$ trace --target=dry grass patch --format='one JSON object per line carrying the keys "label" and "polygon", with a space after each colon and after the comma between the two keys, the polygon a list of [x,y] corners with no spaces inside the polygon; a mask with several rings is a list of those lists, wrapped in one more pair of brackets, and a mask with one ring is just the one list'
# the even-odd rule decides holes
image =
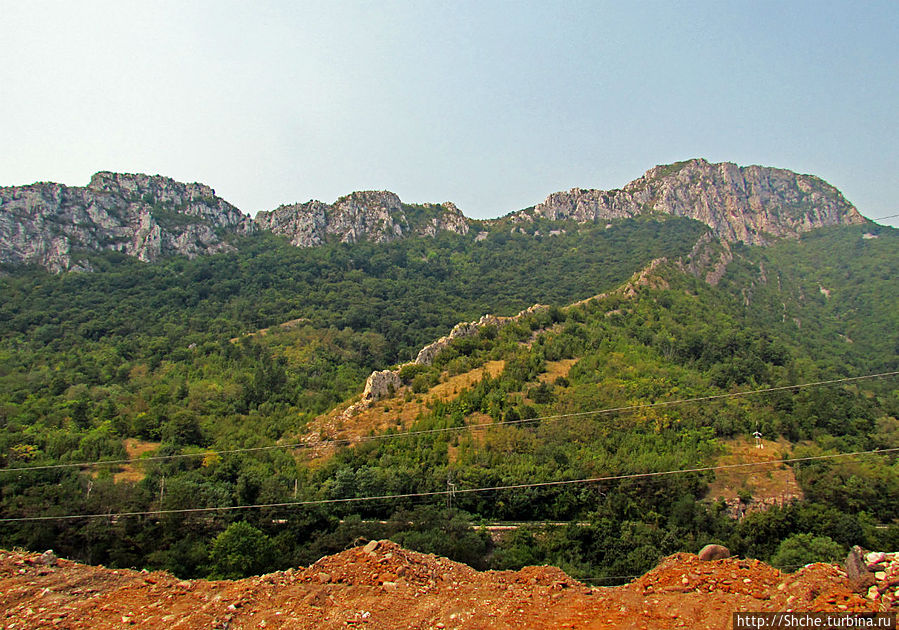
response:
{"label": "dry grass patch", "polygon": [[546,364],[546,371],[538,376],[538,380],[543,383],[554,383],[556,379],[563,377],[567,378],[570,371],[574,364],[577,363],[578,359],[563,359],[563,360],[548,362]]}
{"label": "dry grass patch", "polygon": [[238,342],[242,338],[250,338],[258,336],[264,336],[274,329],[275,330],[289,330],[301,324],[305,324],[311,321],[307,318],[299,318],[287,321],[274,326],[260,329],[254,332],[247,333],[239,337],[231,338],[229,342],[234,343]]}
{"label": "dry grass patch", "polygon": [[462,374],[451,376],[445,373],[441,376],[443,381],[422,394],[412,394],[408,388],[400,388],[393,397],[380,400],[371,406],[349,417],[343,416],[343,409],[336,409],[306,425],[302,439],[314,446],[307,451],[311,464],[321,463],[331,456],[335,449],[332,444],[314,445],[318,441],[346,440],[353,443],[368,435],[383,433],[390,429],[408,430],[419,417],[429,411],[429,405],[437,401],[449,402],[455,399],[465,390],[474,386],[486,376],[495,377],[505,369],[505,361],[490,361],[479,368]]}
{"label": "dry grass patch", "polygon": [[[124,439],[124,445],[129,459],[139,459],[143,454],[154,451],[159,447],[161,443],[144,441],[133,438]],[[129,463],[120,466],[122,470],[114,474],[113,477],[115,483],[126,481],[136,483],[144,479],[145,474],[140,463]]]}
{"label": "dry grass patch", "polygon": [[[716,471],[715,481],[710,486],[709,497],[729,500],[737,498],[741,492],[749,492],[755,502],[788,500],[793,497],[802,498],[802,491],[790,466],[780,463],[764,466],[740,467]],[[777,461],[791,457],[792,444],[782,438],[776,441],[761,440],[762,448],[757,448],[755,439],[745,437],[722,442],[728,452],[719,458],[715,465],[727,465]]]}

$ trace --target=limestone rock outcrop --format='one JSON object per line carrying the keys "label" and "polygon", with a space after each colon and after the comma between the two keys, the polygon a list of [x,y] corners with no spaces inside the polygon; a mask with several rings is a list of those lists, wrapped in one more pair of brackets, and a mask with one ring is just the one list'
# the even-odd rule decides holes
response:
{"label": "limestone rock outcrop", "polygon": [[431,365],[435,357],[450,344],[453,340],[474,335],[478,333],[482,327],[489,325],[498,325],[502,322],[501,318],[490,314],[486,314],[476,321],[472,322],[463,322],[456,324],[447,336],[442,337],[436,341],[427,345],[420,350],[414,362],[415,364],[424,365]]}
{"label": "limestone rock outcrop", "polygon": [[99,172],[94,175],[87,187],[74,187],[53,183],[44,183],[0,188],[0,263],[37,264],[54,271],[89,269],[89,263],[79,256],[79,250],[115,250],[148,262],[167,255],[180,254],[190,257],[227,250],[232,247],[223,238],[226,233],[248,233],[256,230],[252,220],[221,198],[208,186],[196,183],[186,184],[161,176]]}
{"label": "limestone rock outcrop", "polygon": [[701,158],[673,164],[654,167],[622,189],[608,191],[576,189],[552,194],[533,208],[509,215],[513,221],[530,221],[538,217],[554,220],[570,219],[579,222],[590,222],[624,218],[650,213],[659,213],[692,218],[710,226],[713,234],[724,241],[766,245],[780,238],[797,236],[803,232],[830,225],[865,223],[864,219],[836,188],[815,176],[798,174],[788,170],[757,166],[740,167],[731,163],[712,164]]}
{"label": "limestone rock outcrop", "polygon": [[313,200],[309,202],[282,206],[272,211],[258,213],[255,220],[259,227],[290,238],[292,244],[299,247],[312,247],[333,239],[341,242],[352,243],[364,240],[381,243],[409,236],[434,236],[443,230],[467,235],[469,228],[469,222],[453,203],[412,205],[404,204],[396,194],[388,191],[360,191],[341,197],[332,205]]}
{"label": "limestone rock outcrop", "polygon": [[[387,242],[411,236],[435,236],[443,231],[466,235],[474,224],[453,203],[405,205],[396,194],[386,191],[356,191],[330,204],[316,201],[281,206],[250,219],[204,184],[184,184],[162,176],[99,172],[85,188],[46,183],[0,188],[0,263],[40,265],[55,271],[90,269],[84,251],[113,250],[150,262],[174,253],[191,257],[231,249],[226,236],[264,230],[285,236],[297,247],[313,247],[329,242]],[[862,223],[866,221],[835,187],[814,176],[759,166],[740,167],[731,163],[712,164],[700,158],[653,168],[621,189],[608,191],[580,189],[554,193],[535,206],[480,225],[500,224],[514,232],[543,233],[525,227],[537,219],[603,222],[646,214],[685,216],[708,224],[715,240],[761,245],[824,226]],[[700,272],[714,281],[726,264],[727,256],[712,258],[708,247],[698,257],[713,265]],[[490,232],[480,230],[473,240],[484,241]],[[564,229],[550,229],[547,235],[562,235]]]}
{"label": "limestone rock outcrop", "polygon": [[363,401],[375,401],[391,395],[398,390],[402,386],[402,382],[397,372],[386,370],[373,372],[367,379],[362,396]]}
{"label": "limestone rock outcrop", "polygon": [[455,325],[449,334],[422,348],[414,361],[400,365],[396,369],[372,372],[366,381],[363,393],[360,401],[353,404],[343,411],[342,416],[350,417],[363,410],[371,407],[373,403],[381,399],[392,395],[402,387],[403,383],[399,375],[402,368],[407,365],[431,365],[435,357],[442,351],[448,347],[453,340],[478,334],[484,327],[492,325],[501,326],[518,320],[530,314],[549,309],[547,305],[536,304],[510,317],[503,317],[487,314],[475,321],[469,322],[462,322]]}
{"label": "limestone rock outcrop", "polygon": [[726,272],[727,266],[734,258],[732,248],[728,241],[714,238],[710,233],[706,233],[696,242],[686,262],[681,263],[684,270],[697,277],[703,278],[709,285],[714,286],[718,284]]}

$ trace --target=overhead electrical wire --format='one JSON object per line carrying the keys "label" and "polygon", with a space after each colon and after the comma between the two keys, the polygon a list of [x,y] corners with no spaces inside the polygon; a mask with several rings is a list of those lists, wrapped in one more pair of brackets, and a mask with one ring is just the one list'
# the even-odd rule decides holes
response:
{"label": "overhead electrical wire", "polygon": [[708,472],[762,466],[776,464],[787,464],[877,454],[899,452],[899,447],[894,448],[880,449],[756,462],[700,467],[641,473],[634,473],[570,480],[562,480],[471,488],[463,488],[411,493],[294,501],[247,505],[150,510],[114,513],[54,515],[0,518],[0,523],[10,522],[64,520],[150,516],[169,514],[189,514],[232,511],[269,508],[302,507],[344,503],[356,503],[465,494],[473,494],[496,491],[517,490],[536,488],[619,481],[630,479],[645,479],[691,473]]}
{"label": "overhead electrical wire", "polygon": [[124,465],[137,463],[191,458],[285,449],[297,449],[318,448],[324,445],[337,444],[347,444],[462,431],[560,420],[569,418],[630,412],[645,409],[719,400],[759,394],[840,384],[869,379],[890,377],[899,375],[899,371],[892,371],[867,375],[764,388],[739,392],[734,392],[666,401],[544,416],[534,418],[483,423],[363,436],[353,439],[346,438],[233,449],[217,450],[206,450],[195,453],[186,453],[115,460],[100,460],[85,462],[50,464],[44,465],[0,468],[0,473],[72,468],[84,468],[107,465]]}

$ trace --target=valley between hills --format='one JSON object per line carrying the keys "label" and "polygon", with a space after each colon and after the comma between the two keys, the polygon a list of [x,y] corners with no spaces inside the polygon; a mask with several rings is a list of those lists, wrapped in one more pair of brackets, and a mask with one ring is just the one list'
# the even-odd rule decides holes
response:
{"label": "valley between hills", "polygon": [[[656,167],[618,191],[573,189],[491,221],[469,220],[451,203],[408,205],[384,190],[352,193],[332,203],[287,204],[251,219],[202,184],[184,184],[159,176],[98,173],[85,189],[46,183],[0,189],[0,548],[0,575],[11,627],[88,627],[86,619],[159,627],[188,607],[197,611],[183,627],[341,627],[398,627],[390,607],[408,608],[411,627],[627,627],[640,614],[649,627],[719,627],[733,610],[896,610],[891,564],[871,584],[837,567],[854,547],[884,552],[899,550],[899,290],[899,231],[867,220],[834,188],[819,178],[778,169],[690,160]],[[726,546],[735,557],[704,564],[692,556],[709,542]],[[42,566],[36,554],[49,549],[63,560]]]}

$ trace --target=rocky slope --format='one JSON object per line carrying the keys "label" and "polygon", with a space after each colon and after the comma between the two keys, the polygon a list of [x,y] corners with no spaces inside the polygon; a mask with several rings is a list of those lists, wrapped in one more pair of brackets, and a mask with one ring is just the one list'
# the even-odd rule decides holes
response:
{"label": "rocky slope", "polygon": [[361,191],[339,198],[332,206],[318,201],[283,206],[268,212],[260,212],[256,217],[257,225],[274,233],[288,237],[295,246],[308,247],[319,245],[332,238],[343,242],[352,243],[362,240],[385,242],[411,235],[433,236],[442,231],[466,234],[469,229],[468,221],[453,203],[412,205],[403,204],[397,195],[388,191]]}
{"label": "rocky slope", "polygon": [[725,241],[764,245],[782,237],[794,237],[803,232],[829,225],[864,223],[864,219],[836,188],[814,176],[798,174],[787,170],[757,166],[740,167],[731,163],[712,164],[701,158],[673,164],[654,167],[622,189],[609,191],[576,189],[552,194],[536,207],[508,215],[515,222],[525,222],[540,218],[555,220],[569,219],[584,222],[626,218],[653,212],[692,218],[710,226],[714,235]]}
{"label": "rocky slope", "polygon": [[[236,629],[243,628],[448,628],[471,629],[500,628],[730,628],[733,611],[763,611],[896,612],[895,585],[861,593],[838,565],[811,564],[790,575],[755,560],[731,558],[703,563],[693,554],[670,555],[656,568],[628,584],[616,587],[593,587],[577,582],[555,567],[526,567],[518,571],[479,572],[447,559],[406,550],[387,540],[373,542],[321,559],[313,565],[236,581],[181,580],[164,573],[105,569],[19,552],[0,552],[0,624],[9,629],[56,628]],[[892,576],[877,583],[888,584]]]}
{"label": "rocky slope", "polygon": [[450,346],[454,340],[477,335],[486,325],[499,327],[517,321],[526,316],[535,312],[548,309],[546,305],[536,304],[509,318],[486,314],[476,321],[470,322],[461,322],[454,326],[450,333],[423,347],[418,353],[414,361],[402,364],[394,369],[377,371],[372,372],[366,381],[360,401],[351,405],[342,412],[341,416],[349,418],[361,411],[370,408],[372,404],[399,391],[403,384],[400,374],[404,367],[416,365],[431,365],[438,354]]}
{"label": "rocky slope", "polygon": [[[223,238],[226,233],[248,233],[260,228],[288,238],[297,247],[312,247],[331,241],[352,243],[360,241],[386,242],[410,236],[433,236],[442,231],[467,234],[471,223],[453,203],[405,205],[396,194],[386,191],[356,191],[329,204],[318,201],[287,205],[257,215],[254,221],[214,194],[213,189],[201,184],[182,184],[166,177],[100,172],[83,188],[50,183],[0,188],[0,263],[34,263],[55,271],[90,267],[78,255],[78,250],[116,250],[148,262],[173,253],[191,256],[217,252],[230,248]],[[608,191],[577,189],[552,194],[536,206],[487,223],[497,225],[509,221],[521,228],[537,219],[595,222],[655,213],[688,217],[708,224],[717,240],[761,245],[827,225],[864,223],[864,219],[836,188],[813,176],[759,166],[740,167],[732,163],[711,164],[701,158],[653,168],[621,190]],[[483,231],[476,240],[487,237]]]}
{"label": "rocky slope", "polygon": [[98,172],[86,187],[73,187],[52,183],[0,188],[0,263],[37,264],[54,271],[89,268],[89,264],[79,259],[78,250],[115,250],[148,262],[173,253],[191,257],[221,251],[231,247],[222,239],[225,233],[247,233],[256,229],[251,219],[233,206],[215,195],[214,189],[202,184],[184,184],[162,176]]}

